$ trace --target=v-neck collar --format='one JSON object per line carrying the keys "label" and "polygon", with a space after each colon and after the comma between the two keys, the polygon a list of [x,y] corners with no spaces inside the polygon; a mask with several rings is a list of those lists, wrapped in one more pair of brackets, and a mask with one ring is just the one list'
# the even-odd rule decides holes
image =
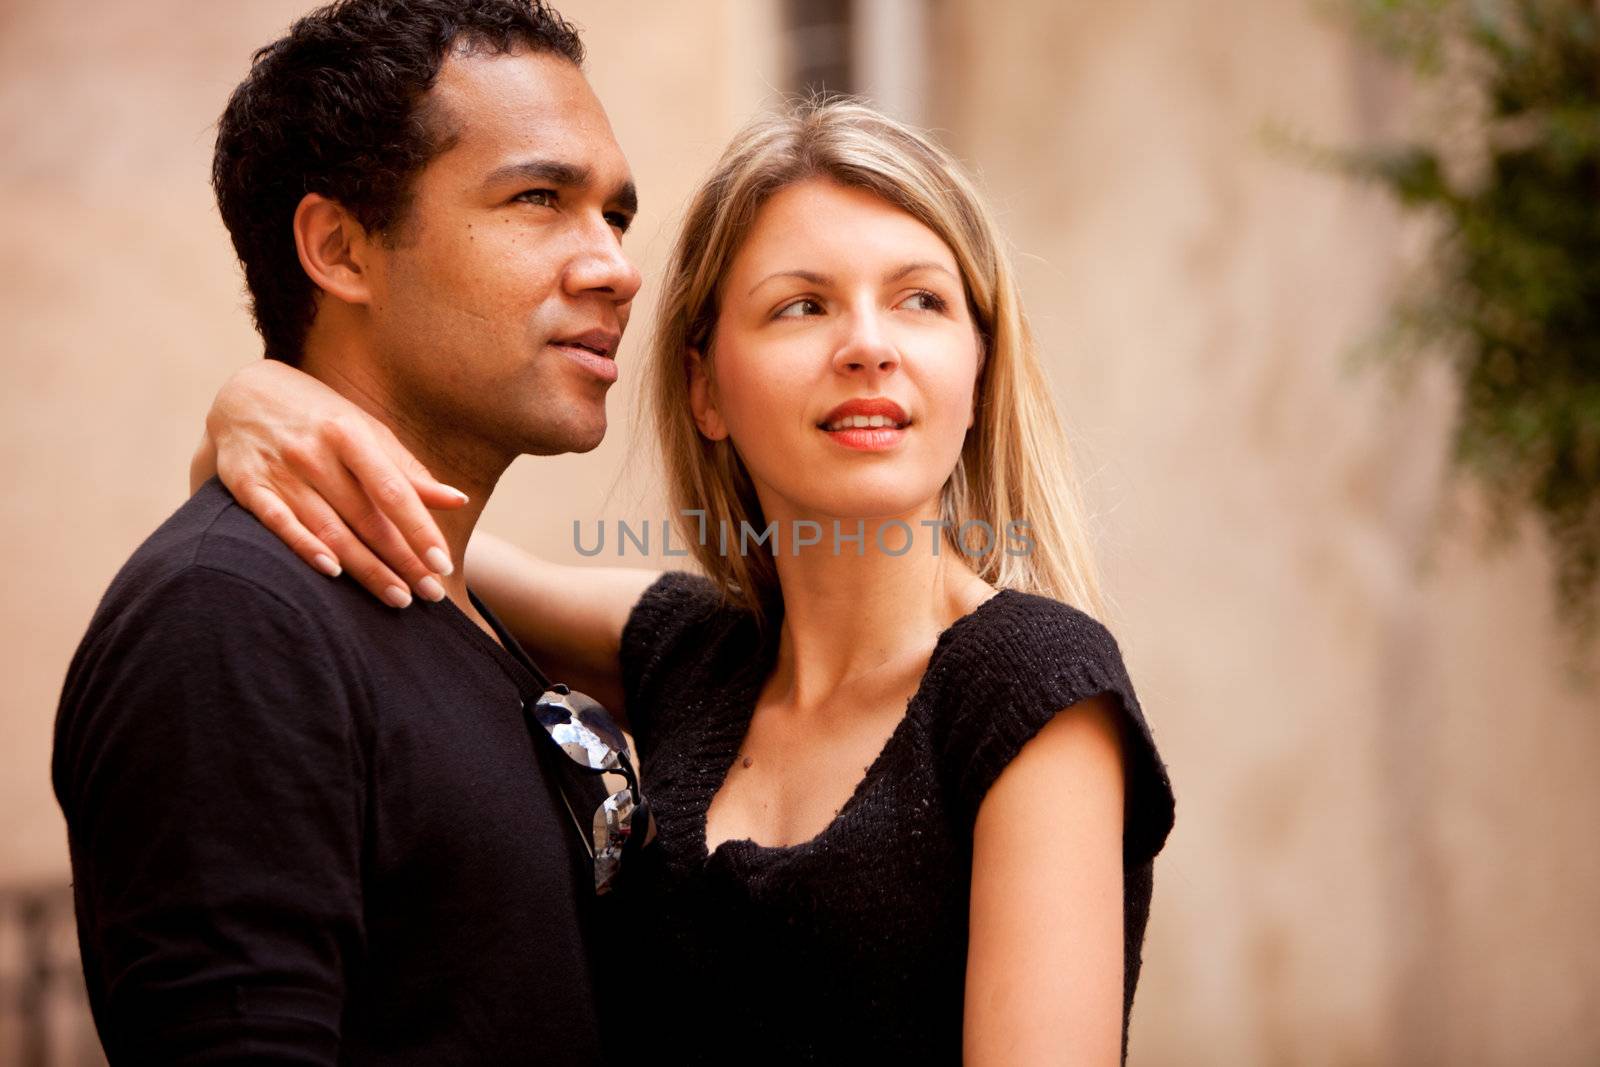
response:
{"label": "v-neck collar", "polygon": [[776,626],[727,685],[730,705],[737,712],[719,724],[708,722],[703,737],[707,763],[724,768],[706,796],[697,799],[696,838],[702,863],[709,866],[725,858],[774,860],[803,855],[816,849],[843,824],[847,822],[910,732],[910,727],[927,698],[936,667],[955,635],[988,610],[995,601],[1014,595],[1014,591],[1002,588],[941,631],[906,711],[832,820],[813,837],[788,845],[763,845],[749,838],[730,838],[708,849],[707,824],[710,805],[725,786],[748,734],[762,686],[775,667],[778,643]]}
{"label": "v-neck collar", "polygon": [[421,602],[449,623],[474,647],[494,661],[516,686],[525,701],[534,699],[551,687],[550,681],[526,653],[517,641],[470,587],[467,593],[471,603],[499,637],[498,643],[487,634],[449,598],[435,603]]}

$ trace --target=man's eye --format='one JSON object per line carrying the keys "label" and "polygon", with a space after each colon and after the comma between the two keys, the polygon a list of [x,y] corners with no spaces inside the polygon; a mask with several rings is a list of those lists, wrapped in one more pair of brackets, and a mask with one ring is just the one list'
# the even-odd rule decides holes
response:
{"label": "man's eye", "polygon": [[631,226],[632,220],[632,216],[619,212],[607,213],[605,217],[609,224],[625,234]]}
{"label": "man's eye", "polygon": [[538,206],[555,206],[557,194],[554,190],[544,189],[534,189],[519,193],[514,199],[519,202],[528,203]]}
{"label": "man's eye", "polygon": [[802,298],[786,305],[775,314],[774,318],[797,318],[822,313],[822,306],[817,300],[810,298]]}

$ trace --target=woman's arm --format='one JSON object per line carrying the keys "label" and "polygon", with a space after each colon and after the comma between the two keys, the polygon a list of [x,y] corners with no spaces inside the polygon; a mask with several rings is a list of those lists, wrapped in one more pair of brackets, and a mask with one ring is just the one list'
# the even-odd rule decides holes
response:
{"label": "woman's arm", "polygon": [[492,535],[476,532],[467,549],[466,570],[472,587],[552,678],[590,695],[619,717],[625,716],[619,654],[622,631],[633,608],[647,588],[660,576],[660,572],[630,568],[598,568],[563,565],[541,560]]}
{"label": "woman's arm", "polygon": [[[384,425],[316,379],[282,363],[263,361],[238,371],[219,392],[207,419],[207,432],[191,464],[191,491],[215,473],[241,503],[310,565],[335,576],[342,567],[378,597],[401,576],[414,588],[434,569],[420,561],[436,549],[449,566],[444,541],[426,507],[458,506],[466,500],[454,489],[436,482]],[[472,587],[552,674],[621,714],[620,636],[633,606],[659,573],[642,570],[562,566],[542,561],[490,535],[478,533],[466,552]]]}
{"label": "woman's arm", "polygon": [[964,1060],[968,1067],[990,1065],[1068,1064],[1113,1067],[1120,1062],[1124,991],[1123,855],[1124,775],[1120,730],[1111,698],[1101,694],[1062,710],[1028,743],[995,782],[981,803],[974,832],[969,952],[964,1017]]}

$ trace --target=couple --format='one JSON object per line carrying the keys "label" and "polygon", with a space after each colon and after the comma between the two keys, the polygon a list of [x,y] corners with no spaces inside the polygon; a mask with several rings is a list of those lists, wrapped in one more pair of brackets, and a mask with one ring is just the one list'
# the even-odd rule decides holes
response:
{"label": "couple", "polygon": [[[1100,604],[1054,413],[996,226],[953,160],[916,133],[857,104],[814,104],[754,122],[732,142],[691,204],[661,286],[659,321],[644,364],[673,508],[701,512],[686,541],[705,576],[549,565],[472,530],[498,478],[516,456],[590,450],[601,440],[616,348],[641,279],[622,247],[637,197],[569,25],[535,0],[341,0],[261,51],[220,121],[213,179],[269,356],[220,392],[195,469],[201,486],[118,573],[71,665],[58,720],[54,777],[69,829],[83,961],[97,1024],[113,1063],[1114,1063],[1123,1057],[1156,856],[1172,823],[1172,794],[1111,635],[1091,616]],[[636,738],[642,783],[609,708]]]}

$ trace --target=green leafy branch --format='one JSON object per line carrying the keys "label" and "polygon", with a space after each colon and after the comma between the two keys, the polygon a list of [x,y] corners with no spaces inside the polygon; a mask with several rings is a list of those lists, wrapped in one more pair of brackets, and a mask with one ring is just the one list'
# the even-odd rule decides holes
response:
{"label": "green leafy branch", "polygon": [[1473,90],[1478,113],[1464,139],[1442,133],[1401,145],[1320,153],[1323,162],[1384,186],[1407,210],[1429,214],[1437,226],[1429,283],[1397,303],[1390,337],[1396,350],[1443,352],[1452,364],[1462,401],[1454,442],[1454,463],[1481,484],[1502,524],[1525,510],[1537,516],[1555,552],[1558,605],[1581,639],[1595,632],[1600,606],[1600,4],[1592,0],[1352,0],[1357,28],[1389,54],[1407,62],[1425,82]]}

